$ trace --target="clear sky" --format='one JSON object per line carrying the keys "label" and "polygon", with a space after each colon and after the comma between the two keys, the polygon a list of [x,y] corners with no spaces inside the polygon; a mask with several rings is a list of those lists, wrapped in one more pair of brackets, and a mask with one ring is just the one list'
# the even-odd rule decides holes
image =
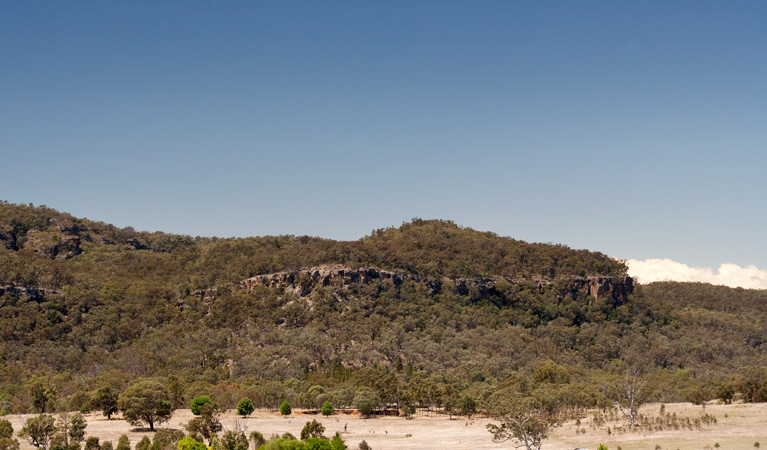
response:
{"label": "clear sky", "polygon": [[528,241],[553,242],[599,251],[624,259],[666,258],[695,267],[717,267],[723,263],[767,269],[767,1],[594,1],[179,2],[0,1],[0,198],[15,203],[43,204],[82,217],[145,230],[222,237],[274,234],[313,235],[338,239],[358,239],[377,227],[396,226],[414,217],[452,219],[458,224]]}

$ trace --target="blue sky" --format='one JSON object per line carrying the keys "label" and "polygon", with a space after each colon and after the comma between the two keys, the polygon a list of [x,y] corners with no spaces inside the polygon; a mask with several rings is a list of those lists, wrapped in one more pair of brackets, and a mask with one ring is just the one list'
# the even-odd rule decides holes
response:
{"label": "blue sky", "polygon": [[666,258],[696,267],[717,267],[724,262],[767,269],[766,208],[767,176],[767,3],[755,1],[411,2],[0,2],[0,198],[15,203],[43,204],[79,216],[144,230],[211,236],[292,234],[356,240],[376,228],[395,226],[414,217],[451,219],[462,225],[534,242],[553,242],[600,251],[624,259]]}

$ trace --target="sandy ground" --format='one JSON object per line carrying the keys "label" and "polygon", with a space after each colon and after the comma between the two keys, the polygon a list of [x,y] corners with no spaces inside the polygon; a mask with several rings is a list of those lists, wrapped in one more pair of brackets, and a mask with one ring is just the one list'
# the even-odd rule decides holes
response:
{"label": "sandy ground", "polygon": [[[359,442],[365,440],[375,450],[426,449],[503,449],[514,448],[511,442],[494,443],[485,426],[490,420],[479,416],[469,420],[464,417],[457,417],[452,420],[443,416],[418,415],[412,420],[396,417],[380,417],[365,419],[355,414],[337,414],[330,417],[296,412],[286,419],[273,412],[258,411],[243,421],[248,431],[258,431],[268,438],[271,434],[290,432],[297,437],[306,422],[316,419],[326,427],[326,435],[331,436],[338,430],[351,450],[356,449]],[[767,449],[767,404],[714,405],[709,404],[704,412],[716,416],[718,423],[695,430],[664,431],[647,434],[639,433],[607,434],[606,427],[621,424],[609,422],[603,428],[593,429],[589,419],[582,420],[579,429],[586,429],[586,434],[576,434],[574,422],[569,422],[556,429],[543,445],[543,450],[571,450],[577,447],[595,450],[601,442],[613,450],[620,446],[622,450],[655,450],[658,444],[662,449],[697,450],[715,450],[715,444],[720,443],[719,450],[752,450],[756,441]],[[121,434],[126,433],[134,446],[145,434],[151,438],[152,433],[142,429],[135,429],[122,419],[109,420],[97,413],[87,415],[87,435],[116,443]],[[684,403],[666,405],[666,411],[682,416],[699,417],[703,411],[700,406]],[[175,412],[171,421],[160,426],[181,429],[193,416],[189,410],[180,410]],[[237,417],[233,411],[228,411],[221,420],[225,428],[231,429]],[[7,416],[16,431],[20,429],[25,416]],[[656,416],[660,405],[647,405],[641,412]],[[22,450],[33,449],[26,441],[22,441]]]}

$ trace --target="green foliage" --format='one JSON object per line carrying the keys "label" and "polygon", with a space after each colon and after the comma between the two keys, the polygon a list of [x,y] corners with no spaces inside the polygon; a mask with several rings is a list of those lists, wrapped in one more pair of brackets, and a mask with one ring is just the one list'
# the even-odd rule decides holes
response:
{"label": "green foliage", "polygon": [[32,376],[26,384],[27,389],[29,394],[32,398],[34,407],[41,413],[45,413],[49,403],[53,401],[57,392],[56,388],[48,377],[44,377]]}
{"label": "green foliage", "polygon": [[249,436],[249,438],[255,448],[258,448],[265,444],[266,440],[263,435],[263,434],[257,431],[252,431]]}
{"label": "green foliage", "polygon": [[52,416],[45,414],[40,415],[27,418],[22,428],[19,432],[19,437],[27,439],[31,445],[43,450],[47,450],[51,441],[59,429],[55,425],[55,420]]}
{"label": "green foliage", "polygon": [[335,450],[347,450],[347,447],[345,443],[341,437],[339,432],[336,432],[331,441],[330,441],[332,449]]}
{"label": "green foliage", "polygon": [[243,432],[227,431],[214,443],[214,450],[248,450],[249,447],[247,438]]}
{"label": "green foliage", "polygon": [[101,445],[101,450],[115,450],[111,441],[104,441]]}
{"label": "green foliage", "polygon": [[208,440],[211,446],[213,443],[213,436],[224,428],[223,427],[219,418],[219,410],[211,403],[204,403],[199,409],[199,416],[194,418],[189,421],[185,428],[190,433],[198,433]]}
{"label": "green foliage", "polygon": [[210,397],[206,395],[202,395],[194,398],[191,404],[190,409],[194,415],[200,415],[200,411],[202,406],[208,404],[212,404]]}
{"label": "green foliage", "polygon": [[156,431],[153,440],[153,450],[176,450],[178,446],[178,442],[186,436],[181,430],[173,429],[161,429]]}
{"label": "green foliage", "polygon": [[18,440],[10,438],[0,438],[0,450],[19,450],[20,446],[20,444]]}
{"label": "green foliage", "polygon": [[237,414],[243,416],[249,416],[255,409],[255,408],[252,402],[249,398],[245,397],[238,402],[237,407]]}
{"label": "green foliage", "polygon": [[182,438],[178,443],[178,450],[207,450],[207,446],[202,442],[196,440],[189,436]]}
{"label": "green foliage", "polygon": [[330,443],[327,439],[316,437],[312,437],[305,440],[305,450],[334,450]]}
{"label": "green foliage", "polygon": [[459,410],[460,414],[465,415],[470,419],[477,411],[477,405],[476,400],[472,397],[468,395],[463,395],[459,401]]}
{"label": "green foliage", "polygon": [[0,420],[0,438],[12,438],[14,430],[10,421],[5,419],[1,419],[3,420]]}
{"label": "green foliage", "polygon": [[292,408],[289,402],[285,401],[283,401],[279,408],[280,412],[281,415],[286,416],[290,415],[292,412]]}
{"label": "green foliage", "polygon": [[275,438],[271,439],[263,445],[260,449],[267,450],[305,450],[306,448],[304,443],[295,439],[287,439],[280,437]]}
{"label": "green foliage", "polygon": [[86,440],[84,450],[101,450],[101,446],[99,440],[99,438],[94,436],[89,436]]}
{"label": "green foliage", "polygon": [[[376,391],[382,404],[397,404],[407,413],[414,407],[442,406],[446,412],[459,411],[462,397],[474,398],[478,408],[489,409],[510,390],[538,398],[547,414],[565,414],[587,406],[613,406],[615,398],[601,390],[627,370],[615,361],[638,361],[647,377],[651,401],[703,401],[715,395],[727,402],[739,397],[752,402],[765,398],[763,345],[767,338],[767,292],[691,283],[660,283],[638,286],[633,293],[622,281],[626,265],[599,253],[573,250],[561,245],[531,244],[458,226],[450,221],[414,220],[399,227],[377,230],[360,240],[344,242],[301,236],[277,236],[223,239],[140,232],[65,215],[49,208],[0,203],[0,353],[13,364],[0,367],[0,414],[12,411],[97,408],[86,399],[111,389],[112,406],[115,393],[124,391],[138,373],[162,377],[170,396],[170,409],[189,404],[194,395],[205,393],[228,405],[247,395],[254,407],[277,409],[283,400],[298,408],[317,408],[325,402],[352,406],[359,388]],[[325,264],[343,264],[354,270],[364,267],[391,270],[391,279],[376,278],[371,273],[344,285],[296,270]],[[242,288],[241,282],[251,276],[285,271],[286,286]],[[592,296],[589,275],[614,277]],[[95,349],[101,349],[98,375],[91,374]],[[38,371],[42,367],[56,368],[46,375]]]}
{"label": "green foliage", "polygon": [[66,432],[70,440],[77,443],[83,442],[85,435],[85,430],[87,427],[87,423],[84,416],[80,413],[75,413],[77,414],[73,414],[69,420],[69,424],[68,428]]}
{"label": "green foliage", "polygon": [[315,420],[313,420],[310,422],[307,421],[301,432],[300,436],[301,440],[305,441],[310,438],[322,438],[325,431],[325,426]]}
{"label": "green foliage", "polygon": [[333,405],[330,401],[326,401],[322,404],[321,409],[321,414],[325,416],[329,416],[333,414],[334,413],[334,409]]}
{"label": "green foliage", "polygon": [[116,389],[109,387],[104,387],[99,389],[93,399],[92,403],[94,408],[101,410],[104,416],[111,420],[111,416],[119,411],[118,406],[118,401],[119,393]]}
{"label": "green foliage", "polygon": [[378,392],[366,387],[360,387],[355,394],[353,402],[354,407],[364,416],[368,416],[374,413],[381,405],[382,401]]}
{"label": "green foliage", "polygon": [[154,431],[154,424],[164,422],[169,420],[173,411],[170,400],[168,391],[163,383],[159,381],[151,379],[145,379],[137,381],[118,397],[118,407],[123,413],[124,418],[132,425],[138,426],[145,422],[149,425],[150,429]]}
{"label": "green foliage", "polygon": [[606,445],[600,444],[599,445],[597,449],[598,450],[608,450],[608,447]]}
{"label": "green foliage", "polygon": [[135,449],[136,450],[150,450],[152,446],[152,444],[150,440],[147,436],[143,436],[141,440],[136,444]]}
{"label": "green foliage", "polygon": [[[116,446],[115,450],[131,450],[130,444],[130,440],[126,434],[123,434],[119,437],[117,446]],[[203,449],[201,450],[205,450],[207,449]]]}

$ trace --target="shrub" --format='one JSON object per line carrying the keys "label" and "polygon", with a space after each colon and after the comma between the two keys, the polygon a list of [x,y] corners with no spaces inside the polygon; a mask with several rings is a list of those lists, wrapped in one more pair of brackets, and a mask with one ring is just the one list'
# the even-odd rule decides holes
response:
{"label": "shrub", "polygon": [[360,442],[358,446],[359,450],[373,450],[365,440],[364,440]]}
{"label": "shrub", "polygon": [[201,407],[206,404],[212,404],[211,399],[206,395],[202,395],[194,398],[191,404],[190,409],[194,415],[200,415],[201,411]]}
{"label": "shrub", "polygon": [[178,442],[184,437],[184,433],[180,430],[172,429],[160,429],[155,434],[153,441],[153,450],[176,450]]}
{"label": "shrub", "polygon": [[321,411],[322,415],[327,416],[331,416],[334,412],[334,408],[331,402],[330,401],[326,401],[322,404],[321,409]]}
{"label": "shrub", "polygon": [[11,422],[5,419],[1,420],[0,421],[0,438],[12,438],[13,434],[13,428]]}
{"label": "shrub", "polygon": [[246,398],[241,399],[237,405],[237,414],[243,416],[248,416],[255,410],[254,406],[252,402],[249,398],[245,397]]}
{"label": "shrub", "polygon": [[178,450],[207,450],[207,446],[203,443],[189,436],[182,438],[178,443]]}
{"label": "shrub", "polygon": [[128,436],[126,434],[122,434],[118,439],[118,443],[115,450],[131,450],[130,443]]}
{"label": "shrub", "polygon": [[333,450],[331,445],[329,441],[323,438],[310,438],[305,441],[305,450]]}
{"label": "shrub", "polygon": [[85,450],[100,450],[101,448],[99,441],[99,437],[91,436],[87,438],[85,445]]}
{"label": "shrub", "polygon": [[280,414],[284,416],[288,416],[292,413],[292,409],[290,403],[286,401],[283,401],[280,407]]}
{"label": "shrub", "polygon": [[325,427],[320,423],[315,420],[313,420],[310,422],[307,421],[301,432],[301,440],[305,441],[310,438],[322,438],[325,431]]}
{"label": "shrub", "polygon": [[356,409],[365,416],[371,415],[381,404],[381,400],[378,393],[366,387],[359,388],[354,397],[353,402]]}
{"label": "shrub", "polygon": [[253,444],[255,448],[258,448],[265,444],[266,441],[262,433],[261,433],[257,431],[254,431],[250,433],[250,439]]}
{"label": "shrub", "polygon": [[347,450],[347,447],[341,437],[339,432],[336,432],[336,433],[330,443],[333,450]]}
{"label": "shrub", "polygon": [[150,439],[146,436],[145,436],[135,445],[135,450],[149,450],[152,446]]}

